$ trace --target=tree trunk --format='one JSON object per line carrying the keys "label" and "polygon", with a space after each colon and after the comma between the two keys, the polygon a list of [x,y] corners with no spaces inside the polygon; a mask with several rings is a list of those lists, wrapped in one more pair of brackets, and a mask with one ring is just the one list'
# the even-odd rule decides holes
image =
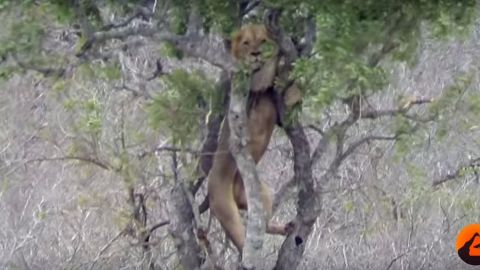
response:
{"label": "tree trunk", "polygon": [[[248,206],[248,216],[246,230],[245,244],[243,248],[242,261],[242,269],[259,269],[262,263],[260,255],[262,250],[266,226],[266,217],[260,195],[261,186],[256,169],[255,163],[247,147],[248,137],[247,118],[247,114],[246,110],[249,84],[244,82],[250,82],[250,78],[235,78],[233,81],[237,82],[232,89],[228,117],[230,128],[230,137],[229,148],[235,160],[243,181],[247,198]],[[235,76],[239,76],[241,72],[237,72]]]}
{"label": "tree trunk", "polygon": [[170,220],[169,231],[174,239],[178,257],[183,269],[200,269],[202,259],[201,257],[202,251],[196,239],[196,235],[194,229],[194,215],[192,207],[187,197],[188,196],[186,192],[189,192],[185,185],[182,185],[181,180],[179,180],[176,174],[176,166],[174,166],[175,183],[170,194],[170,203],[168,204],[169,212],[171,217]]}
{"label": "tree trunk", "polygon": [[294,155],[294,166],[295,180],[298,186],[298,198],[297,205],[296,226],[294,232],[290,234],[283,243],[279,252],[278,258],[274,270],[292,270],[296,269],[302,260],[307,240],[311,233],[316,220],[320,213],[321,203],[320,193],[316,192],[312,175],[312,162],[310,154],[310,146],[307,138],[301,125],[298,122],[296,125],[285,129],[293,147]]}

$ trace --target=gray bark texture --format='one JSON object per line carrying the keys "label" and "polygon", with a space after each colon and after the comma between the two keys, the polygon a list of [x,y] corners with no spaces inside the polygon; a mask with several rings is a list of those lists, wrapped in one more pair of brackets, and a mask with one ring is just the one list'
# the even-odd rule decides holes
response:
{"label": "gray bark texture", "polygon": [[317,218],[320,213],[321,199],[318,192],[314,189],[314,180],[312,176],[312,161],[310,155],[310,146],[302,126],[298,125],[286,129],[287,134],[291,142],[294,153],[294,179],[298,186],[298,193],[296,223],[295,231],[289,235],[283,243],[279,252],[278,258],[274,269],[279,270],[286,270],[297,269],[302,260],[305,249],[306,243],[312,231],[313,226]]}
{"label": "gray bark texture", "polygon": [[[312,231],[313,227],[321,209],[321,199],[320,195],[315,188],[312,173],[312,162],[310,145],[301,123],[298,121],[291,126],[284,128],[293,148],[294,156],[294,182],[298,185],[297,214],[295,220],[296,225],[294,231],[286,238],[281,247],[274,270],[281,270],[296,270],[303,259],[306,243]],[[288,71],[283,74],[287,80],[292,67],[292,63],[298,58],[298,53],[292,41],[278,25],[278,20],[281,13],[277,10],[273,10],[265,15],[265,23],[270,34],[275,41],[279,44],[280,50],[285,57],[285,66]],[[312,43],[316,38],[312,35],[307,38],[308,43]],[[309,33],[315,32],[309,29]]]}
{"label": "gray bark texture", "polygon": [[194,215],[191,204],[189,203],[186,192],[187,192],[182,186],[181,182],[177,181],[172,189],[171,193],[169,206],[170,220],[169,231],[174,239],[178,257],[183,268],[186,269],[200,269],[201,261],[201,249],[196,240],[193,223],[194,221]]}
{"label": "gray bark texture", "polygon": [[266,225],[266,218],[260,194],[261,184],[256,169],[255,163],[247,148],[248,138],[246,103],[247,97],[245,89],[238,89],[234,86],[231,92],[231,98],[228,117],[231,132],[230,135],[230,150],[235,160],[243,181],[247,197],[248,207],[248,214],[245,243],[242,256],[242,269],[258,269],[263,263],[260,256],[264,240]]}

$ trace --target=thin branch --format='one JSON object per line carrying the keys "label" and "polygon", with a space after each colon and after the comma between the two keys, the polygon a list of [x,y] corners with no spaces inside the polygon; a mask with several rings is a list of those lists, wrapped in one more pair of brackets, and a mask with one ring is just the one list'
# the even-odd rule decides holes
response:
{"label": "thin branch", "polygon": [[328,143],[329,143],[330,135],[324,134],[318,143],[312,155],[311,159],[313,164],[322,158],[323,152],[324,154],[327,149]]}
{"label": "thin branch", "polygon": [[84,162],[92,164],[106,170],[110,170],[114,169],[110,164],[106,163],[94,158],[89,157],[73,156],[64,156],[62,157],[42,158],[38,158],[29,160],[25,163],[41,162],[48,161],[68,161],[75,160]]}
{"label": "thin branch", "polygon": [[315,131],[321,135],[323,135],[321,136],[325,135],[325,132],[320,128],[312,124],[308,125],[307,124],[306,128],[311,129]]}
{"label": "thin branch", "polygon": [[431,98],[422,98],[418,99],[412,99],[408,101],[404,104],[398,109],[378,110],[369,110],[363,111],[359,114],[361,118],[370,119],[375,119],[380,118],[385,116],[389,116],[406,115],[407,112],[415,105],[419,105],[429,103],[430,103],[434,100]]}
{"label": "thin branch", "polygon": [[156,69],[152,75],[146,78],[147,81],[150,81],[156,78],[166,74],[163,70],[163,67],[159,59],[157,59],[156,64]]}
{"label": "thin branch", "polygon": [[245,9],[241,11],[240,15],[240,19],[241,18],[248,14],[259,5],[261,1],[257,0],[255,1],[253,1],[249,2]]}
{"label": "thin branch", "polygon": [[113,89],[119,91],[124,91],[128,92],[132,94],[133,98],[137,98],[142,97],[146,99],[152,99],[152,97],[147,93],[133,88],[129,86],[124,83],[125,84],[114,86],[113,85]]}
{"label": "thin branch", "polygon": [[371,135],[363,138],[351,144],[343,154],[341,154],[340,159],[342,160],[344,159],[351,154],[359,147],[366,143],[377,140],[390,141],[392,141],[398,139],[399,135],[398,133],[397,135],[393,136],[383,136]]}
{"label": "thin branch", "polygon": [[11,54],[13,59],[17,64],[18,66],[25,70],[32,70],[40,73],[44,75],[45,76],[59,76],[59,77],[64,75],[66,71],[66,68],[55,68],[43,66],[39,66],[32,63],[28,63],[23,61],[24,60],[20,60],[16,54]]}
{"label": "thin branch", "polygon": [[206,155],[214,155],[214,153],[201,153],[201,151],[190,148],[182,148],[171,146],[161,146],[151,150],[142,152],[138,154],[138,158],[140,159],[144,158],[149,155],[160,152],[174,152],[189,153],[195,155],[201,155],[199,154]]}
{"label": "thin branch", "polygon": [[150,235],[156,230],[160,228],[169,224],[170,224],[170,221],[168,220],[164,221],[163,221],[156,224],[152,226],[149,230],[149,235]]}
{"label": "thin branch", "polygon": [[393,266],[396,261],[407,255],[408,252],[405,252],[392,259],[388,266],[387,265],[386,270],[388,270]]}
{"label": "thin branch", "polygon": [[310,16],[306,19],[305,28],[306,32],[304,37],[304,41],[301,45],[300,50],[300,55],[304,57],[308,57],[311,53],[316,40],[317,29],[316,24],[315,18],[314,16]]}
{"label": "thin branch", "polygon": [[121,22],[107,24],[102,27],[101,28],[102,31],[106,31],[110,30],[114,28],[118,28],[125,27],[131,23],[134,19],[138,18],[142,18],[143,20],[147,20],[153,16],[154,14],[153,12],[146,8],[141,6],[138,6],[135,11],[134,14],[129,17]]}
{"label": "thin branch", "polygon": [[103,248],[99,251],[92,264],[90,265],[89,270],[93,269],[93,268],[97,262],[106,250],[116,241],[123,235],[125,234],[125,229],[121,231],[106,244],[102,247]]}
{"label": "thin branch", "polygon": [[[130,36],[136,35],[145,36],[152,36],[161,30],[155,26],[138,25],[119,29],[115,28],[107,31],[99,31],[92,34],[86,41],[82,46],[80,50],[76,55],[78,57],[84,57],[89,50],[95,45],[103,44],[107,41],[115,39],[123,40]],[[169,38],[173,38],[175,35],[167,33],[163,33],[164,35],[168,35]]]}
{"label": "thin branch", "polygon": [[471,160],[466,164],[460,165],[454,172],[450,172],[438,179],[433,181],[432,186],[436,187],[451,180],[457,179],[457,178],[461,177],[465,170],[467,169],[471,169],[475,172],[480,171],[480,158],[476,158]]}

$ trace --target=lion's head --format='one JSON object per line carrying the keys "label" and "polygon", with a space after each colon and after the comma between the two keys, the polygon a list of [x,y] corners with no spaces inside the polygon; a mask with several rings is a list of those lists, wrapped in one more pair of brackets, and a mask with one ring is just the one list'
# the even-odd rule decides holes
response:
{"label": "lion's head", "polygon": [[238,60],[249,66],[254,70],[260,68],[264,64],[266,59],[270,58],[277,53],[278,49],[275,43],[269,38],[266,27],[263,25],[258,25],[253,24],[244,26],[237,32],[233,36],[231,46],[231,54]]}

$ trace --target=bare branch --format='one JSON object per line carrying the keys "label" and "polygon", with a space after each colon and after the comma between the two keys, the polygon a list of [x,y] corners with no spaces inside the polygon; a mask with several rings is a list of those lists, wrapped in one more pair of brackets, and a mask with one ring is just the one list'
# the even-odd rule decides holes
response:
{"label": "bare branch", "polygon": [[[114,28],[107,31],[99,31],[92,34],[86,41],[82,46],[80,50],[76,55],[78,57],[84,57],[88,51],[95,45],[99,45],[104,43],[107,41],[115,39],[123,40],[130,36],[136,35],[145,36],[152,36],[157,33],[161,30],[157,27],[144,25],[139,25],[118,29]],[[167,33],[162,33],[165,35],[164,39],[170,38],[174,38],[175,35]]]}
{"label": "bare branch", "polygon": [[156,78],[166,74],[163,70],[163,67],[159,59],[157,59],[156,64],[156,69],[152,75],[146,78],[147,81],[150,81]]}
{"label": "bare branch", "polygon": [[152,96],[148,93],[146,91],[142,91],[137,89],[135,89],[129,86],[124,83],[124,84],[117,86],[115,86],[112,88],[118,91],[126,91],[130,93],[131,93],[134,98],[143,97],[143,98],[148,100],[152,99]]}
{"label": "bare branch", "polygon": [[25,70],[32,70],[40,73],[44,75],[45,76],[62,76],[66,73],[66,68],[56,68],[43,66],[39,66],[32,63],[28,63],[21,60],[20,60],[16,54],[12,54],[12,57],[19,67],[20,67]]}
{"label": "bare branch", "polygon": [[170,193],[170,201],[168,205],[168,209],[170,214],[169,233],[174,238],[179,260],[182,266],[186,269],[197,269],[201,265],[202,255],[201,249],[195,236],[195,227],[193,221],[195,219],[192,207],[182,180],[179,179],[178,168],[178,162],[176,156],[176,152],[172,152],[172,169],[174,181],[174,185]]}
{"label": "bare branch", "polygon": [[340,160],[344,160],[345,158],[351,154],[359,147],[366,143],[368,143],[372,141],[379,140],[390,141],[398,139],[399,135],[398,133],[397,135],[393,136],[383,136],[371,135],[358,140],[350,145],[345,152],[342,153],[339,158]]}
{"label": "bare branch", "polygon": [[306,128],[311,129],[317,132],[321,135],[323,136],[325,133],[322,129],[312,124],[308,125],[307,124]]}
{"label": "bare branch", "polygon": [[84,162],[92,164],[106,170],[116,170],[111,165],[105,162],[91,157],[71,156],[65,156],[63,157],[42,158],[32,159],[27,161],[26,163],[40,162],[49,161],[68,161],[75,160]]}
{"label": "bare branch", "polygon": [[386,116],[391,116],[404,115],[415,105],[419,105],[429,103],[433,101],[433,99],[431,98],[421,98],[417,99],[412,99],[408,101],[404,104],[398,109],[380,110],[369,110],[363,111],[359,114],[361,118],[369,119],[373,119],[380,118]]}
{"label": "bare branch", "polygon": [[148,37],[160,42],[168,42],[174,45],[175,47],[191,57],[196,57],[207,61],[216,66],[226,70],[233,71],[236,69],[234,60],[226,50],[223,41],[220,37],[213,35],[209,35],[201,36],[195,33],[189,34],[183,36],[172,33],[166,29],[163,29],[159,26],[140,25],[117,29],[113,29],[109,31],[100,31],[92,34],[90,38],[85,43],[77,54],[77,57],[85,57],[90,49],[113,39],[123,40],[133,35]]}
{"label": "bare branch", "polygon": [[147,151],[142,152],[137,156],[141,159],[149,155],[151,155],[158,152],[174,152],[189,153],[195,155],[201,155],[199,154],[206,155],[214,155],[214,153],[201,153],[201,151],[190,148],[182,148],[171,146],[161,146],[154,149]]}
{"label": "bare branch", "polygon": [[471,159],[468,163],[460,165],[454,172],[450,172],[448,173],[442,177],[433,181],[432,186],[436,187],[451,180],[457,179],[457,178],[461,177],[466,169],[471,169],[475,172],[480,171],[480,158]]}
{"label": "bare branch", "polygon": [[94,260],[92,264],[90,265],[89,270],[93,269],[96,264],[106,250],[111,247],[112,244],[116,241],[123,235],[125,234],[125,229],[121,231],[106,244],[104,245],[98,253]]}
{"label": "bare branch", "polygon": [[102,31],[106,31],[110,30],[114,28],[118,28],[125,27],[131,23],[134,19],[138,18],[142,18],[143,20],[147,20],[152,17],[154,13],[145,7],[139,6],[135,9],[135,11],[132,15],[121,22],[107,24],[102,27],[101,28]]}
{"label": "bare branch", "polygon": [[301,44],[300,53],[301,56],[305,57],[311,54],[314,45],[316,40],[316,35],[317,31],[315,17],[311,16],[307,18],[305,25],[306,31],[304,39],[304,42]]}
{"label": "bare branch", "polygon": [[260,0],[256,0],[254,1],[249,1],[249,2],[245,8],[246,9],[241,10],[240,14],[240,18],[241,18],[248,14],[259,5],[261,1]]}
{"label": "bare branch", "polygon": [[313,153],[311,158],[313,163],[314,163],[321,159],[321,158],[323,154],[326,150],[329,142],[330,136],[330,134],[324,134],[318,143]]}
{"label": "bare branch", "polygon": [[278,44],[281,52],[285,57],[285,62],[287,66],[290,65],[297,59],[298,55],[296,48],[291,39],[279,25],[279,18],[281,14],[281,10],[277,9],[269,9],[265,14],[264,18],[264,22],[270,35],[274,41]]}
{"label": "bare branch", "polygon": [[170,224],[170,221],[168,220],[164,221],[163,221],[156,224],[152,226],[149,230],[149,234],[151,234],[156,230],[166,225]]}

